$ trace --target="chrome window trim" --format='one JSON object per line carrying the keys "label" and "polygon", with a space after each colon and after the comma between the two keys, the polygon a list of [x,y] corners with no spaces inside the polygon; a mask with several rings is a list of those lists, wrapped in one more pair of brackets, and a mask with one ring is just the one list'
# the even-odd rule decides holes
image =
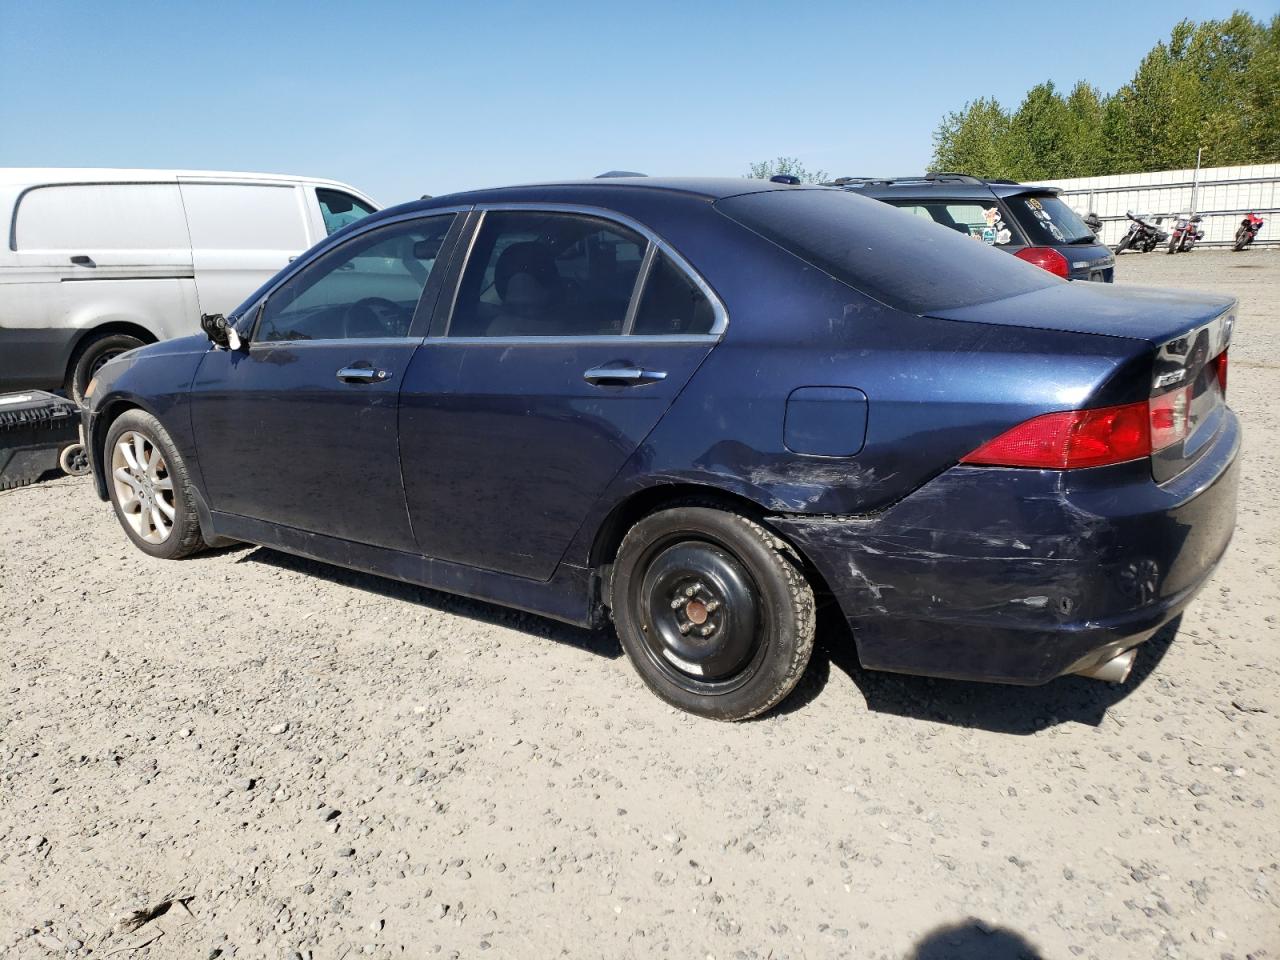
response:
{"label": "chrome window trim", "polygon": [[[615,343],[621,340],[640,343],[687,342],[703,343],[721,340],[729,323],[728,311],[719,297],[705,280],[674,247],[645,225],[622,213],[593,205],[531,201],[521,202],[477,203],[473,209],[480,215],[468,240],[464,260],[450,299],[448,325],[440,335],[427,337],[429,342],[444,341],[463,343],[503,343],[510,344],[602,342]],[[514,337],[449,337],[464,274],[470,265],[476,240],[484,226],[485,216],[489,211],[498,212],[563,213],[587,216],[618,224],[645,237],[648,242],[621,333],[585,336]],[[705,334],[635,336],[631,333],[641,294],[658,251],[664,254],[693,281],[711,305],[714,318],[711,330]]]}
{"label": "chrome window trim", "polygon": [[361,338],[327,338],[260,341],[249,341],[249,348],[251,352],[256,348],[264,351],[283,348],[288,349],[309,347],[343,345],[350,346],[371,346],[417,345],[423,341],[424,337],[363,337]]}
{"label": "chrome window trim", "polygon": [[646,335],[602,334],[580,336],[561,335],[549,336],[469,337],[429,337],[423,342],[430,344],[487,345],[504,346],[516,345],[617,344],[623,341],[640,345],[677,343],[712,343],[721,340],[721,334],[700,334]]}
{"label": "chrome window trim", "polygon": [[[313,262],[353,240],[377,229],[410,220],[433,218],[437,216],[456,215],[468,212],[473,208],[469,205],[455,206],[408,212],[376,221],[371,224],[363,223],[368,217],[356,222],[360,227],[333,242],[335,234],[330,234],[288,264],[282,276],[243,313],[232,318],[232,322],[237,322],[250,312],[255,315],[252,329],[246,335],[251,345],[255,340],[261,318],[262,309],[277,290]],[[273,343],[318,342],[314,341],[267,341]]]}

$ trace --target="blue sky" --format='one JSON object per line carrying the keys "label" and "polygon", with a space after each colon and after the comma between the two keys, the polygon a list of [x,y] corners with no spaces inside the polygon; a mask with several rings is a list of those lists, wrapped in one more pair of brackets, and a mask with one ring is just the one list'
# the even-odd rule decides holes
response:
{"label": "blue sky", "polygon": [[832,175],[899,174],[921,170],[930,156],[930,136],[942,114],[984,94],[1015,105],[1030,85],[1048,78],[1067,89],[1081,77],[1110,92],[1130,77],[1141,56],[1179,20],[1227,16],[1235,6],[1269,18],[1276,4],[1172,0],[1024,7],[1008,3],[630,3],[270,3],[0,2],[0,165],[188,167],[286,172],[331,177],[354,184],[384,203],[485,185],[576,177],[624,167],[654,174],[741,175],[750,162],[789,154]]}

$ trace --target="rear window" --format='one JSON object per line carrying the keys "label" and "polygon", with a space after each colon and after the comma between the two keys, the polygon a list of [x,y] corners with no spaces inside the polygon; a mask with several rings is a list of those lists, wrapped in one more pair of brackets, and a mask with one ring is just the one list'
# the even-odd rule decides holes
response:
{"label": "rear window", "polygon": [[1019,259],[976,242],[968,236],[877,201],[838,190],[804,189],[751,193],[719,200],[715,206],[719,211],[837,279],[884,304],[915,314],[978,304],[1034,291],[1065,281]]}
{"label": "rear window", "polygon": [[1013,216],[1022,227],[1032,245],[1073,244],[1095,243],[1096,238],[1077,213],[1056,195],[1050,194],[1009,196],[1005,201]]}

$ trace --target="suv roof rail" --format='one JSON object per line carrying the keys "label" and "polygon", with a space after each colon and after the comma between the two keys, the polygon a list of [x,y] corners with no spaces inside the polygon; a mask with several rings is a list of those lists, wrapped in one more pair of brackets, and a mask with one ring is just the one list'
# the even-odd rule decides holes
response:
{"label": "suv roof rail", "polygon": [[837,186],[907,183],[942,183],[976,185],[1000,184],[1005,185],[1018,185],[1020,181],[1005,179],[987,179],[965,174],[949,172],[932,172],[930,173],[892,177],[840,177],[831,181],[826,185]]}

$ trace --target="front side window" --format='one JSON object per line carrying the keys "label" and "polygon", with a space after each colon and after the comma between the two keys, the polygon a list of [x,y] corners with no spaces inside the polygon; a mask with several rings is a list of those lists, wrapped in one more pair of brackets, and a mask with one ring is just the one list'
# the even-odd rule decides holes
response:
{"label": "front side window", "polygon": [[413,315],[454,217],[450,215],[394,223],[355,237],[308,264],[271,294],[261,314],[254,340],[267,342],[359,338],[407,337]]}
{"label": "front side window", "polygon": [[374,212],[373,208],[345,192],[322,188],[316,188],[316,195],[321,211],[326,231],[328,235]]}
{"label": "front side window", "polygon": [[618,224],[595,217],[568,213],[528,211],[490,211],[485,214],[460,284],[449,332],[450,337],[490,337],[595,336],[621,334],[647,244],[646,238]]}

